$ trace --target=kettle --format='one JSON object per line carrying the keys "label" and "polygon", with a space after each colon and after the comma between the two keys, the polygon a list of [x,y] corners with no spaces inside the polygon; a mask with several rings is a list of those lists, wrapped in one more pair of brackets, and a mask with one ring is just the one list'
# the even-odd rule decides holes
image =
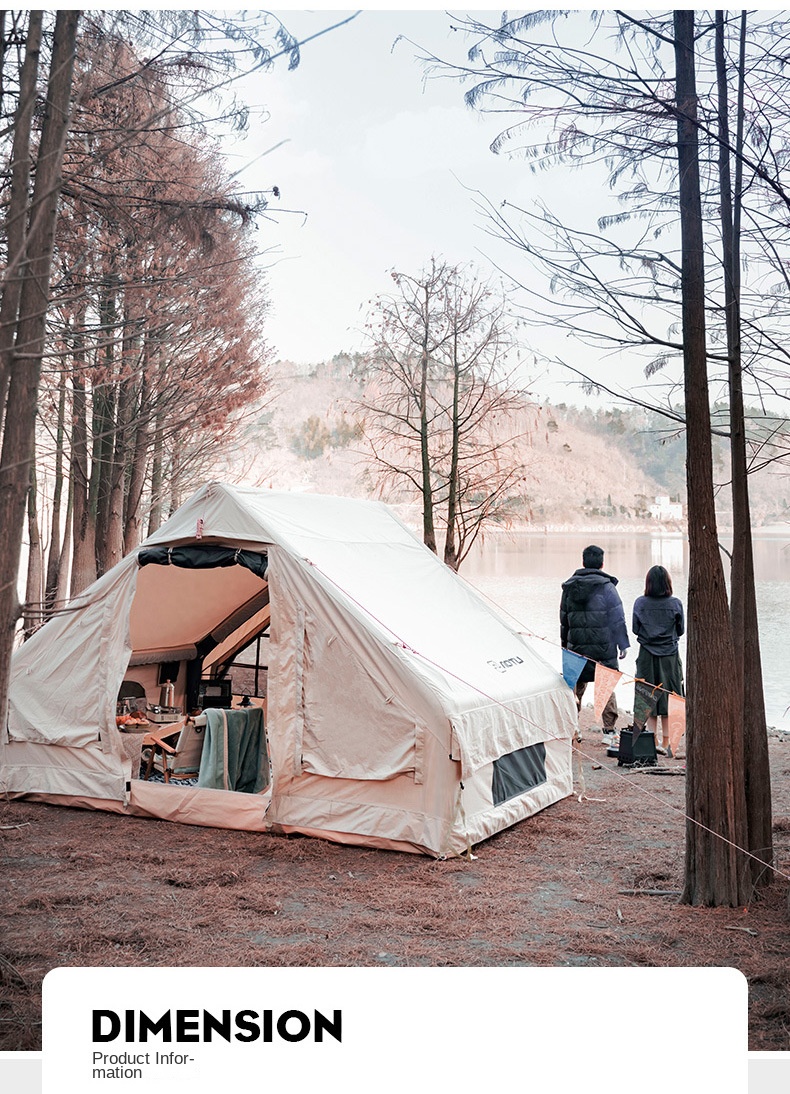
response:
{"label": "kettle", "polygon": [[174,704],[174,695],[175,691],[174,687],[174,683],[167,680],[160,690],[159,706],[166,708],[171,708]]}

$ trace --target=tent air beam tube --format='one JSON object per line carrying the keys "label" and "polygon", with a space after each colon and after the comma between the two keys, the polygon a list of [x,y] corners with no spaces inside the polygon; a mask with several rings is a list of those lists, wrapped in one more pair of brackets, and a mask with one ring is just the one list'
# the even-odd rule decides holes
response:
{"label": "tent air beam tube", "polygon": [[188,646],[173,648],[160,648],[144,650],[138,650],[132,653],[129,662],[129,667],[141,666],[169,661],[192,661],[197,655],[197,647],[193,644]]}
{"label": "tent air beam tube", "polygon": [[265,580],[268,560],[266,552],[214,545],[186,545],[182,546],[159,546],[144,548],[138,552],[137,561],[139,566],[154,565],[169,565],[190,569],[210,569],[236,565],[240,565]]}
{"label": "tent air beam tube", "polygon": [[228,617],[222,624],[211,632],[211,636],[218,646],[220,644],[269,603],[269,592],[268,585],[262,592],[251,598],[235,612]]}

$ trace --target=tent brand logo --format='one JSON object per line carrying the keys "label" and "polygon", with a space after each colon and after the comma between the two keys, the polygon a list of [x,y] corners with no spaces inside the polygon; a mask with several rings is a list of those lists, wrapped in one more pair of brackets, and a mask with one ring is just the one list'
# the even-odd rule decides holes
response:
{"label": "tent brand logo", "polygon": [[486,662],[497,671],[503,673],[516,665],[523,664],[523,659],[519,657],[512,657],[508,659],[500,661],[490,660]]}

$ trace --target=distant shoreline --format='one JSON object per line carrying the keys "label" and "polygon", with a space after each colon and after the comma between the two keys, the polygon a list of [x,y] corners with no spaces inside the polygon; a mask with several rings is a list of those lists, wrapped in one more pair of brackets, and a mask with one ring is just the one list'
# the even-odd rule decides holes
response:
{"label": "distant shoreline", "polygon": [[[568,536],[613,535],[640,535],[659,536],[664,538],[687,539],[687,529],[685,525],[641,522],[629,523],[613,522],[608,524],[568,523],[518,524],[507,528],[500,526],[492,526],[486,529],[485,534],[486,538],[506,538],[516,536],[547,536],[561,535]],[[790,540],[790,523],[769,525],[752,529],[753,538],[779,538],[784,537]],[[724,526],[719,528],[720,535],[728,538],[732,536],[732,527]]]}
{"label": "distant shoreline", "polygon": [[[510,526],[493,524],[486,526],[482,536],[483,540],[503,540],[527,537],[560,536],[576,536],[637,535],[686,540],[688,535],[686,522],[667,522],[634,520],[626,523],[621,521],[601,522],[551,522],[515,523]],[[786,523],[775,523],[752,528],[752,536],[757,539],[770,539],[785,538],[790,542],[790,520]],[[419,534],[421,529],[421,516],[412,506],[392,505],[404,522]],[[719,533],[722,538],[731,539],[733,532],[730,525],[719,525]]]}

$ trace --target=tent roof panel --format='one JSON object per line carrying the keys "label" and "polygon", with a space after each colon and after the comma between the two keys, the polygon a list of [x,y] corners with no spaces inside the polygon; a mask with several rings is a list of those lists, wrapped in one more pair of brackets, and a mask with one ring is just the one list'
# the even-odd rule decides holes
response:
{"label": "tent roof panel", "polygon": [[266,587],[261,579],[242,566],[205,570],[190,570],[169,566],[147,565],[138,572],[137,592],[133,602],[130,621],[130,636],[133,650],[157,648],[184,647],[198,642],[218,626],[238,607]]}
{"label": "tent roof panel", "polygon": [[441,700],[449,716],[554,689],[563,684],[558,673],[535,653],[523,637],[493,611],[459,576],[443,565],[384,504],[373,501],[299,493],[279,494],[265,490],[212,483],[203,488],[146,542],[166,542],[193,536],[198,528],[202,536],[278,545],[306,566],[316,580],[384,642],[394,645]]}

